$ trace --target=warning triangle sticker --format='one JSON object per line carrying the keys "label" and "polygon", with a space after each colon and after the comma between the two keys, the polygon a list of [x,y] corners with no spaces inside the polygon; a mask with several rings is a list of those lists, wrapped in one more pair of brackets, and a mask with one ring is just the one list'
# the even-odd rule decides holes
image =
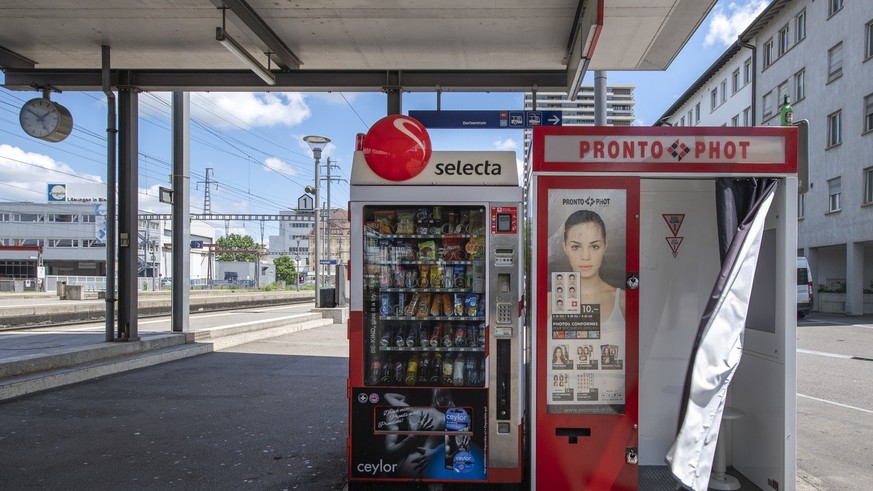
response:
{"label": "warning triangle sticker", "polygon": [[674,258],[678,256],[678,250],[680,246],[683,241],[684,237],[665,237],[666,240],[672,251]]}
{"label": "warning triangle sticker", "polygon": [[677,235],[686,215],[684,214],[668,214],[666,213],[662,215],[672,232],[674,237]]}

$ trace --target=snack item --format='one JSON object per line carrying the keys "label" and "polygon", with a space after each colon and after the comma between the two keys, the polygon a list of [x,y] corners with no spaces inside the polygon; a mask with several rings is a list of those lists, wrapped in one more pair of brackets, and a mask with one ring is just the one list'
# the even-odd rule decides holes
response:
{"label": "snack item", "polygon": [[396,234],[415,234],[415,210],[397,210],[397,217]]}
{"label": "snack item", "polygon": [[441,284],[442,278],[442,272],[440,266],[436,264],[432,264],[429,269],[429,282],[430,286],[434,288],[438,288]]}
{"label": "snack item", "polygon": [[419,249],[419,259],[424,260],[436,260],[436,246],[435,241],[431,240],[421,241],[418,245]]}
{"label": "snack item", "polygon": [[455,316],[463,316],[465,309],[465,295],[462,293],[455,293],[453,300],[453,312]]}
{"label": "snack item", "polygon": [[374,217],[379,227],[379,232],[383,234],[390,234],[394,233],[394,224],[396,217],[394,210],[378,210],[374,212]]}
{"label": "snack item", "polygon": [[416,314],[417,307],[420,300],[420,296],[418,293],[414,293],[411,298],[409,304],[407,304],[404,310],[404,316],[412,316]]}
{"label": "snack item", "polygon": [[452,316],[454,312],[452,302],[452,296],[448,293],[444,293],[441,295],[442,299],[442,316]]}
{"label": "snack item", "polygon": [[442,314],[442,310],[443,296],[438,293],[433,294],[433,299],[430,308],[430,316],[439,316]]}
{"label": "snack item", "polygon": [[419,287],[426,288],[430,285],[429,280],[430,265],[419,265]]}
{"label": "snack item", "polygon": [[429,313],[431,294],[429,293],[423,293],[421,295],[416,314],[415,315],[420,318],[424,317],[428,317]]}
{"label": "snack item", "polygon": [[465,298],[464,302],[465,308],[465,315],[470,316],[476,316],[478,311],[479,299],[477,294],[473,293],[468,293]]}

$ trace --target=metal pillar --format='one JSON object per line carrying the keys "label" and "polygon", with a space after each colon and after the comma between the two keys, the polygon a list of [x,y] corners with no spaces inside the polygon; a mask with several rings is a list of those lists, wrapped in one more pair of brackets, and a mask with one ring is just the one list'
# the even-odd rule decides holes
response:
{"label": "metal pillar", "polygon": [[606,72],[597,70],[594,75],[594,84],[595,88],[594,99],[594,126],[603,126],[607,125],[607,106],[606,102],[607,98],[607,89]]}
{"label": "metal pillar", "polygon": [[173,92],[173,129],[172,133],[173,149],[173,199],[172,212],[173,216],[172,255],[172,332],[185,332],[189,331],[190,265],[190,101],[190,93]]}
{"label": "metal pillar", "polygon": [[314,188],[315,203],[314,214],[315,212],[314,232],[315,252],[314,256],[315,278],[315,307],[320,308],[320,293],[319,289],[320,283],[320,269],[319,238],[320,216],[321,209],[320,204],[320,150],[315,158],[315,190]]}
{"label": "metal pillar", "polygon": [[119,243],[118,264],[118,292],[119,296],[118,317],[118,333],[117,340],[130,341],[139,339],[137,321],[138,287],[138,266],[137,261],[138,241],[138,91],[129,85],[130,73],[123,71],[120,75],[119,92],[119,194],[120,198],[118,220]]}
{"label": "metal pillar", "polygon": [[117,232],[116,221],[117,217],[116,188],[117,175],[116,154],[117,150],[116,139],[117,134],[116,117],[116,98],[111,89],[110,74],[110,46],[102,46],[102,80],[103,90],[107,98],[107,179],[106,242],[106,277],[105,306],[105,340],[110,343],[115,337],[116,269],[116,240]]}

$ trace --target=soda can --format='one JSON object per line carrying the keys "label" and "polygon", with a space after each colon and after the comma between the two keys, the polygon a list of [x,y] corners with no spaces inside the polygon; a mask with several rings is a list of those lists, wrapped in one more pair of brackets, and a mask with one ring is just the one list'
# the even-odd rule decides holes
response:
{"label": "soda can", "polygon": [[395,326],[390,325],[386,327],[380,340],[380,345],[383,347],[387,347],[391,345],[394,337],[395,331]]}
{"label": "soda can", "polygon": [[426,326],[422,325],[419,331],[419,345],[422,347],[430,347],[430,335],[429,330]]}
{"label": "soda can", "polygon": [[440,343],[442,335],[443,328],[441,323],[437,323],[434,327],[433,331],[430,337],[429,343],[431,347],[437,347]]}
{"label": "soda can", "polygon": [[444,347],[453,347],[453,330],[451,326],[449,326],[443,330],[442,343]]}
{"label": "soda can", "polygon": [[455,346],[459,347],[463,347],[467,345],[465,328],[463,326],[459,326],[455,328],[454,337],[453,341]]}
{"label": "soda can", "polygon": [[412,348],[418,343],[418,339],[420,332],[420,328],[417,324],[410,327],[410,328],[406,337],[406,347]]}
{"label": "soda can", "polygon": [[478,325],[473,324],[473,325],[468,326],[467,333],[467,345],[471,347],[477,347],[479,343],[479,329]]}
{"label": "soda can", "polygon": [[395,335],[395,345],[398,347],[406,347],[405,340],[405,336],[406,328],[403,326],[399,326]]}

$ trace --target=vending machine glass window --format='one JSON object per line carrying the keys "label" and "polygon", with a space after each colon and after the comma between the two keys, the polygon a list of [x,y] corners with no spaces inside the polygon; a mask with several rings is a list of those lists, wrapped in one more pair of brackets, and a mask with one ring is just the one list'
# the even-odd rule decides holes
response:
{"label": "vending machine glass window", "polygon": [[364,206],[364,326],[369,335],[364,337],[366,386],[453,386],[484,387],[486,378],[485,361],[486,319],[485,274],[486,208],[479,206],[415,206]]}

